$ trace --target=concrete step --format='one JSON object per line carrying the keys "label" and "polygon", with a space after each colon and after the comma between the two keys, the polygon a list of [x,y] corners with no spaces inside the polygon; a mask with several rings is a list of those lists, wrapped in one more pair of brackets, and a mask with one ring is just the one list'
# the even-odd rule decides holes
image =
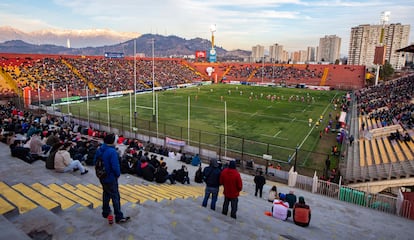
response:
{"label": "concrete step", "polygon": [[8,220],[3,216],[0,216],[0,225],[1,239],[7,239],[24,240],[28,240],[32,239],[24,232],[20,229],[18,228],[14,225]]}

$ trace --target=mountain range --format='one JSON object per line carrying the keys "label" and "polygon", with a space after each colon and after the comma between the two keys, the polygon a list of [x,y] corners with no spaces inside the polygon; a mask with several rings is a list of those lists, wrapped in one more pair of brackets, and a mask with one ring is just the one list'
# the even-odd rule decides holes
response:
{"label": "mountain range", "polygon": [[106,45],[110,45],[123,42],[140,36],[142,34],[131,32],[118,32],[107,29],[76,30],[64,30],[48,29],[30,32],[26,32],[7,26],[2,26],[0,29],[0,42],[3,42],[13,40],[21,40],[28,43],[35,44],[49,44],[76,48],[93,47]]}
{"label": "mountain range", "polygon": [[[134,56],[135,53],[141,56],[151,57],[153,53],[155,57],[182,57],[192,55],[198,50],[207,51],[211,48],[211,41],[200,38],[196,38],[188,40],[174,35],[166,36],[155,34],[144,34],[142,35],[130,33],[121,33],[118,35],[113,31],[63,31],[42,31],[27,33],[8,27],[0,27],[0,41],[5,41],[0,44],[0,52],[13,53],[51,54],[74,55],[102,55],[106,52],[122,52],[126,56]],[[221,61],[230,60],[240,61],[249,56],[251,51],[239,50],[228,51],[220,47],[215,46],[216,51]],[[85,43],[81,48],[70,47],[60,44],[66,37],[67,40],[70,35],[70,42]],[[101,42],[109,42],[108,44],[96,45]]]}

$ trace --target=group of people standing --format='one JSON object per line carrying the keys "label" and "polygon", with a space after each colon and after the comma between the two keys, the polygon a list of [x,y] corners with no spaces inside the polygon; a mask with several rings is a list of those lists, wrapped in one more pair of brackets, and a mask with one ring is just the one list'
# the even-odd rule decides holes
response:
{"label": "group of people standing", "polygon": [[222,169],[218,163],[216,159],[211,159],[209,166],[205,167],[203,171],[203,181],[206,183],[205,194],[202,204],[203,207],[207,207],[208,201],[211,194],[211,203],[210,207],[212,210],[216,210],[216,203],[218,198],[219,190],[220,185],[223,185],[224,200],[222,210],[222,214],[227,215],[229,208],[229,204],[231,207],[230,216],[235,219],[237,218],[238,198],[243,186],[242,180],[240,174],[236,168],[236,164],[235,161],[230,161],[227,166]]}

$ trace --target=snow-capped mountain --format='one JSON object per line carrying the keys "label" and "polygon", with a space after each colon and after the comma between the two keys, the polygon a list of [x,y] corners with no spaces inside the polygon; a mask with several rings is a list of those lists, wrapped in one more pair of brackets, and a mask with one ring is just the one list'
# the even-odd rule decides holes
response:
{"label": "snow-capped mountain", "polygon": [[117,44],[140,36],[142,34],[131,32],[117,32],[112,30],[106,29],[76,30],[64,30],[48,29],[30,32],[24,32],[8,26],[0,27],[0,43],[3,42],[13,40],[21,40],[28,43],[35,44],[50,44],[74,48],[92,47]]}

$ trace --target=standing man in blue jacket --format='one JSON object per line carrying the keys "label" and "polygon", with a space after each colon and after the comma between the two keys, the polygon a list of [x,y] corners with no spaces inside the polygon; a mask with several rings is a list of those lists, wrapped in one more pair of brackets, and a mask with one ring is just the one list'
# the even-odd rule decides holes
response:
{"label": "standing man in blue jacket", "polygon": [[205,193],[205,195],[202,204],[203,207],[207,207],[208,200],[210,196],[211,193],[212,196],[210,209],[215,210],[218,197],[220,183],[220,179],[221,169],[218,164],[216,159],[211,159],[210,162],[209,166],[205,167],[203,171],[203,179],[206,184]]}
{"label": "standing man in blue jacket", "polygon": [[103,190],[103,197],[102,216],[107,219],[111,214],[111,209],[109,205],[110,200],[112,200],[116,223],[123,223],[128,221],[131,217],[124,217],[124,216],[121,210],[120,200],[120,196],[118,183],[118,179],[120,175],[120,164],[118,154],[115,148],[115,134],[109,134],[104,137],[104,142],[101,146],[96,153],[95,160],[98,156],[102,156],[106,173],[108,175],[101,182]]}

